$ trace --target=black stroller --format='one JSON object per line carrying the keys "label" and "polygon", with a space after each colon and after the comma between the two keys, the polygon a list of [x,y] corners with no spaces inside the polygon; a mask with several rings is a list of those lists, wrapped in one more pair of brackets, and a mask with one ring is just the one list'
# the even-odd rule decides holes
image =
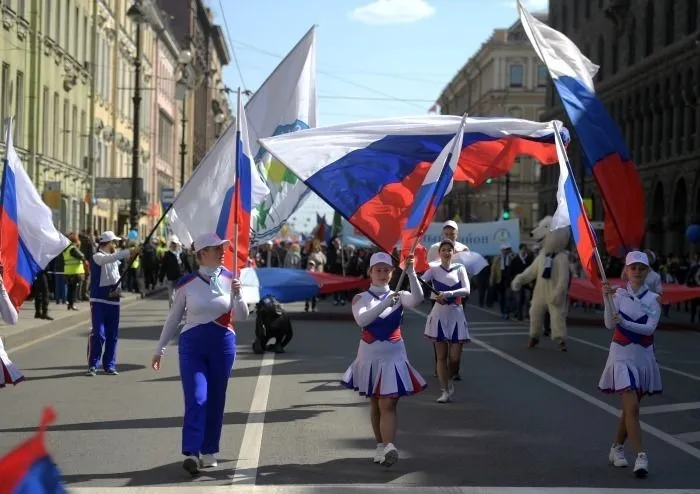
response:
{"label": "black stroller", "polygon": [[[257,354],[261,354],[267,351],[274,351],[277,353],[284,353],[285,348],[291,340],[293,336],[293,331],[290,319],[280,303],[272,296],[266,296],[256,304],[256,311],[255,340],[253,344],[253,351]],[[268,343],[274,338],[275,342],[272,344]]]}

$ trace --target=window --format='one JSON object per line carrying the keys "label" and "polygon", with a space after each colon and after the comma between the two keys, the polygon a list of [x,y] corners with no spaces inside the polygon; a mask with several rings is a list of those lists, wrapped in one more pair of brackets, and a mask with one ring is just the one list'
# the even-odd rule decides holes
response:
{"label": "window", "polygon": [[522,108],[518,107],[511,107],[508,111],[509,116],[513,118],[521,118],[523,117],[523,113]]}
{"label": "window", "polygon": [[18,0],[17,7],[17,13],[19,17],[25,17],[25,0]]}
{"label": "window", "polygon": [[665,28],[665,44],[668,45],[672,44],[674,42],[675,32],[675,0],[665,0],[665,19],[666,23]]}
{"label": "window", "polygon": [[540,87],[546,87],[548,79],[548,71],[546,66],[544,65],[538,65],[537,70],[537,86]]}
{"label": "window", "polygon": [[686,34],[690,34],[694,33],[697,29],[698,13],[698,0],[686,0],[686,18],[687,22],[686,29]]}
{"label": "window", "polygon": [[644,41],[645,39],[644,48],[644,56],[648,56],[652,54],[654,47],[654,7],[653,0],[648,0],[645,11],[644,22]]}
{"label": "window", "polygon": [[60,130],[59,117],[60,119],[60,97],[58,93],[54,93],[53,116],[53,138],[51,142],[51,154],[55,159],[59,159]]}
{"label": "window", "polygon": [[524,66],[521,64],[512,64],[510,67],[510,84],[509,82],[510,87],[523,87],[524,83]]}
{"label": "window", "polygon": [[89,29],[88,24],[88,20],[87,16],[84,16],[83,21],[83,32],[82,55],[82,60],[79,62],[83,63],[88,60],[88,33]]}
{"label": "window", "polygon": [[0,81],[0,142],[5,142],[5,119],[9,112],[10,83],[9,76],[10,68],[8,64],[4,63],[3,62]]}
{"label": "window", "polygon": [[63,42],[63,46],[66,52],[70,51],[69,39],[71,30],[71,0],[64,0],[66,8],[65,9],[65,32]]}
{"label": "window", "polygon": [[612,54],[611,63],[611,74],[617,73],[619,66],[619,40],[615,36],[611,49],[611,56]]}
{"label": "window", "polygon": [[174,146],[174,126],[173,122],[168,115],[161,111],[159,111],[158,120],[158,132],[157,149],[159,158],[168,163],[171,164],[172,162]]}
{"label": "window", "polygon": [[18,70],[16,78],[16,98],[15,111],[14,138],[15,145],[18,147],[23,147],[25,135],[24,126],[24,74]]}
{"label": "window", "polygon": [[627,38],[628,48],[627,65],[631,66],[635,63],[636,59],[637,36],[636,35],[636,25],[635,20],[633,17],[630,21],[629,29]]}
{"label": "window", "polygon": [[61,9],[57,7],[55,14],[56,17],[55,22],[55,28],[54,39],[59,45],[61,41]]}
{"label": "window", "polygon": [[598,37],[597,46],[597,59],[596,61],[599,66],[599,71],[598,69],[597,77],[598,81],[602,81],[604,77],[605,61],[605,44],[602,35]]}
{"label": "window", "polygon": [[49,149],[49,124],[50,126],[49,117],[50,119],[49,111],[50,105],[49,94],[49,90],[47,86],[43,86],[42,101],[43,104],[42,109],[42,130],[41,153],[44,155],[48,155]]}
{"label": "window", "polygon": [[44,35],[51,37],[51,0],[44,0],[44,5],[43,9],[44,13]]}
{"label": "window", "polygon": [[70,148],[69,150],[70,142],[70,103],[68,99],[65,98],[63,108],[63,126],[62,131],[63,135],[62,144],[62,162],[67,163],[70,158]]}
{"label": "window", "polygon": [[72,51],[73,56],[77,59],[79,58],[79,45],[80,35],[79,31],[80,27],[80,12],[77,6],[74,11],[74,31]]}
{"label": "window", "polygon": [[81,131],[78,126],[78,113],[77,106],[74,105],[72,109],[71,130],[71,165],[77,167],[79,166],[80,161],[79,161],[82,157],[78,156],[79,150],[79,142]]}
{"label": "window", "polygon": [[591,14],[591,0],[585,0],[584,13],[585,19],[587,20],[590,18]]}
{"label": "window", "polygon": [[[89,139],[92,137],[91,132],[88,131],[86,119],[86,112],[83,110],[80,115],[80,125],[79,129],[81,146],[81,158],[86,157],[91,158],[88,153],[88,147]],[[97,151],[96,149],[93,149],[93,153]]]}

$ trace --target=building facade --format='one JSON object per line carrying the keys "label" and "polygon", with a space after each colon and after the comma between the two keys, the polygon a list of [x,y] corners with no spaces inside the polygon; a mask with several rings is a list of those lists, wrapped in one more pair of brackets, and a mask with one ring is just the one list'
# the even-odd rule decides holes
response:
{"label": "building facade", "polygon": [[[632,157],[637,166],[646,191],[646,229],[645,246],[661,254],[685,254],[692,248],[684,237],[687,225],[700,223],[700,112],[698,108],[700,85],[700,0],[613,0],[605,2],[597,0],[550,0],[549,25],[570,37],[592,61],[600,66],[596,82],[597,92],[624,135]],[[585,177],[574,135],[570,155],[583,195],[592,199],[594,220],[603,220],[602,201],[590,177]],[[558,171],[550,167],[544,169],[539,203],[541,211],[550,215],[555,209]],[[555,92],[550,86],[548,90],[548,110],[543,118],[567,120]]]}
{"label": "building facade", "polygon": [[[1,0],[2,26],[0,30],[0,116],[3,121],[8,117],[14,117],[14,144],[32,179],[54,214],[54,221],[58,228],[67,233],[85,228],[89,183],[87,159],[90,71],[90,38],[92,3],[88,0],[66,0],[60,3],[49,0]],[[0,140],[4,143],[4,128]]]}
{"label": "building facade", "polygon": [[226,41],[220,26],[214,24],[212,11],[206,7],[202,0],[157,0],[158,6],[171,16],[171,27],[176,40],[182,50],[189,50],[192,54],[191,68],[194,72],[194,79],[189,82],[182,108],[185,114],[184,125],[186,126],[184,143],[187,176],[202,159],[217,139],[225,125],[231,121],[228,100],[228,90],[223,84],[222,68],[230,62],[230,56]]}
{"label": "building facade", "polygon": [[[534,52],[519,21],[506,29],[496,29],[492,35],[468,61],[442,92],[437,102],[442,114],[462,115],[466,112],[471,116],[506,116],[536,120],[545,112],[547,73]],[[508,177],[495,177],[490,183],[474,188],[465,183],[455,184],[453,190],[444,202],[441,213],[444,219],[456,217],[464,221],[493,221],[500,218],[503,210],[508,206],[512,218],[519,218],[522,231],[527,233],[540,218],[538,199],[541,166],[533,159],[522,157],[517,160]]]}

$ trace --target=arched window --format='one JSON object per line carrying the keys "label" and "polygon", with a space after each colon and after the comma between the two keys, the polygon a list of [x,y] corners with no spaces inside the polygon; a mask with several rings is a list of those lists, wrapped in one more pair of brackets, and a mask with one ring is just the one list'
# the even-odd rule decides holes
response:
{"label": "arched window", "polygon": [[645,11],[644,22],[644,56],[648,56],[652,54],[654,47],[654,5],[653,0],[648,0]]}
{"label": "arched window", "polygon": [[627,37],[628,48],[627,57],[627,65],[632,66],[636,61],[637,34],[636,33],[636,23],[635,18],[632,18],[629,25]]}
{"label": "arched window", "polygon": [[668,45],[672,44],[674,42],[675,34],[675,0],[665,0],[665,44]]}

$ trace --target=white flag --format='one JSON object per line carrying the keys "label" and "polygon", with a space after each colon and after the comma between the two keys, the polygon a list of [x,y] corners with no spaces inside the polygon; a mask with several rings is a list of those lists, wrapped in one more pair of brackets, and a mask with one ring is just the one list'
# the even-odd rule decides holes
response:
{"label": "white flag", "polygon": [[258,144],[259,139],[316,127],[316,80],[315,27],[312,27],[272,73],[250,99],[245,108],[249,123],[249,131],[251,146],[259,172],[263,176],[271,192],[252,214],[253,241],[257,243],[274,237],[293,213],[300,207],[310,194],[309,189],[295,175]]}

